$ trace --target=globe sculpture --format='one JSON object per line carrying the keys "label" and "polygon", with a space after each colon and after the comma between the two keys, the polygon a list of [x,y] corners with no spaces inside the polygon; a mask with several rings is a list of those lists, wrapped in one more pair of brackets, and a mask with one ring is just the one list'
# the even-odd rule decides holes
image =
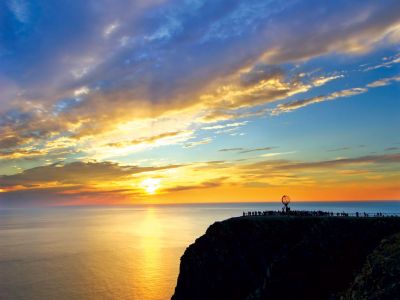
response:
{"label": "globe sculpture", "polygon": [[288,213],[290,210],[290,208],[288,206],[290,202],[290,197],[288,195],[284,195],[283,197],[282,195],[281,201],[283,205],[284,205],[283,210],[284,213]]}

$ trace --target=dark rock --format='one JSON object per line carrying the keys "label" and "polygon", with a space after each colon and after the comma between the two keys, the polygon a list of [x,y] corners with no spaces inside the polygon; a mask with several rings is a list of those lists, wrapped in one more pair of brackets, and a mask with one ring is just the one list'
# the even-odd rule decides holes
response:
{"label": "dark rock", "polygon": [[400,218],[282,217],[270,217],[249,217],[233,218],[222,222],[218,222],[209,227],[206,233],[187,248],[181,259],[180,272],[173,300],[254,299],[336,299],[335,295],[347,289],[353,281],[356,273],[360,271],[367,257],[382,239],[400,231]]}
{"label": "dark rock", "polygon": [[359,275],[355,278],[354,282],[343,298],[347,300],[352,299],[385,300],[400,299],[400,235],[396,235],[386,239],[385,238],[373,253],[368,256],[367,261]]}

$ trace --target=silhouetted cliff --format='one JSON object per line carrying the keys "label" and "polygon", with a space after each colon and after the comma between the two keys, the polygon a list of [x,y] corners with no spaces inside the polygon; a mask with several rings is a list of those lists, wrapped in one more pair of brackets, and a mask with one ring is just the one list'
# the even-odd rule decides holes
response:
{"label": "silhouetted cliff", "polygon": [[[364,266],[369,255],[370,264],[379,259],[379,254],[371,254],[382,240],[400,231],[400,218],[304,217],[241,217],[215,223],[209,227],[206,233],[187,248],[181,259],[180,272],[173,300],[252,299],[335,299],[346,297],[354,300],[353,295],[358,295],[375,280],[370,277],[369,267]],[[354,281],[358,273],[362,274],[358,279]]]}
{"label": "silhouetted cliff", "polygon": [[381,300],[388,299],[386,300],[400,299],[400,235],[395,235],[387,239],[384,239],[378,247],[369,255],[365,264],[360,273],[356,277],[352,285],[343,298],[347,300],[350,299],[360,299]]}

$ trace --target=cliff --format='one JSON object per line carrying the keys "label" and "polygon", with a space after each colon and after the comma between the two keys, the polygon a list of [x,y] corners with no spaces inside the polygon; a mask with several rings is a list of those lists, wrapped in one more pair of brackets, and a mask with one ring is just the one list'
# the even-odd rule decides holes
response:
{"label": "cliff", "polygon": [[395,235],[387,239],[384,239],[378,247],[368,256],[365,264],[361,271],[356,277],[353,283],[343,298],[347,300],[354,299],[371,299],[381,300],[385,299],[390,300],[400,298],[400,235]]}
{"label": "cliff", "polygon": [[[305,217],[267,217],[241,217],[215,223],[209,227],[206,233],[187,248],[181,259],[180,272],[173,300],[222,299],[327,299],[364,299],[356,297],[364,290],[377,278],[371,275],[371,265],[379,264],[381,250],[378,246],[382,240],[400,231],[400,218]],[[394,248],[392,240],[392,246],[379,246]],[[399,259],[394,254],[393,259]]]}

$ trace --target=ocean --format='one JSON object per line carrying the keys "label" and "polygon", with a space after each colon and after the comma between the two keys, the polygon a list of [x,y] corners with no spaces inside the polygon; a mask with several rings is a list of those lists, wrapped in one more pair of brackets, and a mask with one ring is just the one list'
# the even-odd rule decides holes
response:
{"label": "ocean", "polygon": [[[276,210],[282,208],[279,203],[238,203],[230,204],[151,205],[147,206],[113,207],[77,207],[0,209],[0,299],[55,299],[59,300],[66,299],[121,299],[160,300],[169,299],[173,293],[179,270],[180,258],[187,246],[195,241],[213,222],[241,215],[243,211]],[[291,205],[292,209],[307,210],[320,210],[337,212],[400,213],[400,202],[378,201],[374,202],[329,202],[295,203]]]}

